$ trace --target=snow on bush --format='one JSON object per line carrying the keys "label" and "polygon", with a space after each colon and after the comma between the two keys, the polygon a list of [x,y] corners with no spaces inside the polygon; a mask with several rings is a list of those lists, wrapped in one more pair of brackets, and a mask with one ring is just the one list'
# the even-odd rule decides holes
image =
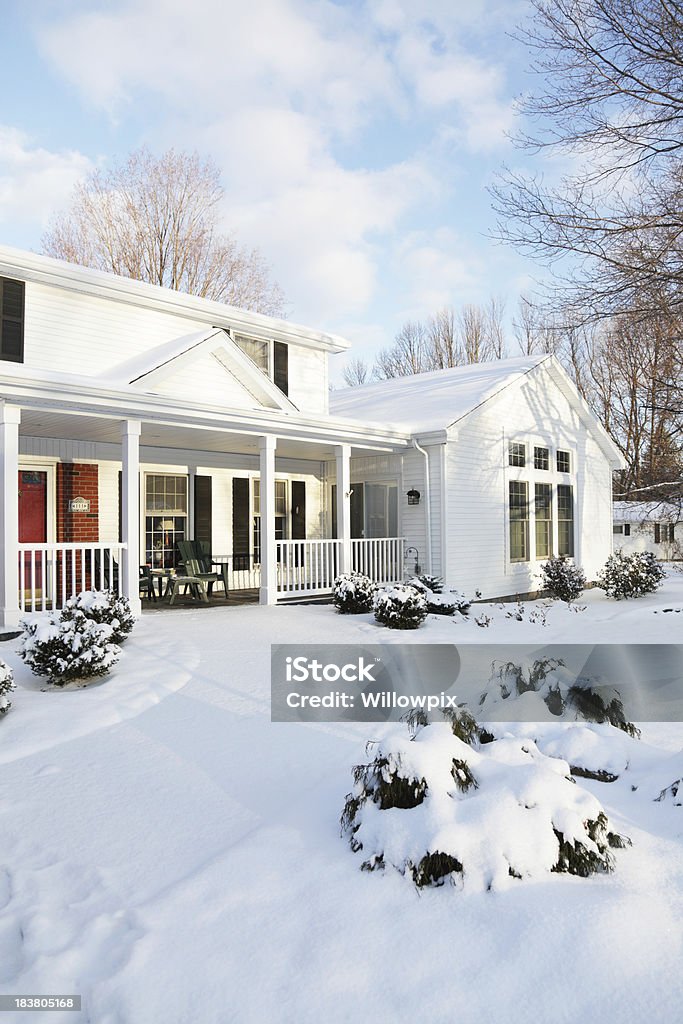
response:
{"label": "snow on bush", "polygon": [[[638,735],[638,729],[626,719],[620,692],[615,686],[585,677],[577,678],[567,670],[562,659],[549,657],[531,660],[509,661],[505,663],[493,663],[487,689],[480,694],[479,713],[484,719],[505,716],[509,719],[517,718],[522,711],[528,721],[542,721],[549,714],[554,717],[573,718],[598,723],[606,723],[622,730],[633,737]],[[511,701],[520,701],[515,713],[510,712]]]}
{"label": "snow on bush", "polygon": [[635,552],[631,554],[618,553],[609,557],[604,568],[598,578],[597,584],[610,597],[617,599],[636,598],[655,591],[660,587],[666,574],[664,569],[652,552]]}
{"label": "snow on bush", "polygon": [[131,632],[135,624],[135,618],[131,610],[128,599],[110,590],[92,590],[82,592],[67,601],[61,613],[62,620],[73,618],[75,612],[81,612],[88,618],[99,624],[106,624],[112,627],[111,639],[113,643],[121,644]]}
{"label": "snow on bush", "polygon": [[16,686],[11,668],[0,658],[0,717],[6,714],[10,709],[12,704],[7,695],[16,688]]}
{"label": "snow on bush", "polygon": [[363,854],[362,870],[382,869],[391,865],[419,886],[441,885],[448,881],[480,890],[501,889],[513,884],[515,879],[542,878],[550,872],[565,872],[581,876],[612,870],[614,862],[610,847],[621,847],[628,841],[610,831],[607,816],[598,800],[571,780],[567,761],[543,755],[531,739],[502,738],[476,747],[464,742],[444,723],[407,731],[401,726],[365,749],[375,752],[371,762],[354,767],[354,789],[347,797],[340,824],[354,852]]}
{"label": "snow on bush", "polygon": [[333,602],[338,611],[345,614],[357,614],[371,611],[373,598],[377,586],[364,574],[358,572],[342,573],[334,580],[333,597]]}
{"label": "snow on bush", "polygon": [[429,574],[420,574],[411,581],[411,585],[418,583],[428,590],[435,594],[439,594],[443,593],[444,586],[443,579]]}
{"label": "snow on bush", "polygon": [[551,558],[541,566],[541,577],[543,589],[549,593],[551,597],[569,603],[578,598],[581,594],[586,585],[586,578],[583,570],[565,558]]}
{"label": "snow on bush", "polygon": [[72,609],[68,618],[24,619],[21,624],[23,632],[19,654],[35,675],[47,677],[48,682],[56,686],[62,686],[72,681],[105,675],[119,658],[120,648],[111,640],[113,629],[108,623],[98,623],[78,609]]}
{"label": "snow on bush", "polygon": [[407,585],[412,587],[422,593],[427,603],[427,609],[429,614],[452,615],[457,611],[465,616],[468,612],[472,602],[464,594],[456,590],[450,590],[444,594],[443,589],[443,581],[436,577],[421,575],[410,580]]}
{"label": "snow on bush", "polygon": [[373,603],[373,609],[376,620],[392,629],[416,629],[423,623],[428,613],[427,601],[420,591],[410,585],[399,584],[375,592]]}

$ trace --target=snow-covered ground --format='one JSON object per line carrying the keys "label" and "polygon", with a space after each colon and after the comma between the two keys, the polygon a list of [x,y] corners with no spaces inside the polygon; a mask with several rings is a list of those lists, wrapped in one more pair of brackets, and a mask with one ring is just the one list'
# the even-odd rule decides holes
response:
{"label": "snow-covered ground", "polygon": [[[420,891],[396,872],[366,873],[339,834],[339,818],[351,781],[351,766],[363,760],[365,740],[382,736],[385,725],[270,723],[270,642],[683,643],[683,574],[672,571],[660,593],[633,602],[609,602],[598,590],[587,594],[578,613],[556,604],[547,610],[545,626],[528,620],[534,605],[525,605],[523,622],[507,616],[514,606],[476,607],[467,622],[432,617],[416,633],[394,633],[376,626],[370,616],[340,617],[330,607],[201,608],[143,615],[111,675],[85,689],[44,692],[16,655],[17,640],[0,643],[0,656],[14,667],[18,686],[11,711],[0,722],[0,993],[83,993],[83,1013],[15,1014],[17,1022],[89,1021],[93,1024],[224,1024],[228,1022],[446,1021],[469,1022],[669,1022],[679,1018],[683,987],[683,807],[653,800],[654,788],[682,767],[683,724],[645,724],[637,755],[618,732],[611,767],[630,767],[614,784],[579,780],[606,808],[612,827],[632,838],[633,848],[616,851],[616,872],[584,879],[555,874],[490,892],[448,886]],[[538,732],[546,754],[569,744],[552,724]],[[473,620],[484,613],[493,621],[482,629]],[[516,724],[514,735],[528,734],[529,726]]]}

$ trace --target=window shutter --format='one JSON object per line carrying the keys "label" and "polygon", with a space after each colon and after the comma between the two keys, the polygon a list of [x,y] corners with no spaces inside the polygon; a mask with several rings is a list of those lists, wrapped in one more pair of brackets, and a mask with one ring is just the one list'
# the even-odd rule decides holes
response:
{"label": "window shutter", "polygon": [[122,471],[118,471],[118,538],[119,542],[122,542]]}
{"label": "window shutter", "polygon": [[297,540],[306,538],[306,489],[304,481],[292,481],[291,486],[291,538]]}
{"label": "window shutter", "polygon": [[233,569],[249,568],[249,478],[235,477],[232,483],[233,509],[232,532],[232,545]]}
{"label": "window shutter", "polygon": [[659,523],[654,523],[654,543],[659,544],[661,541],[661,532]]}
{"label": "window shutter", "polygon": [[212,477],[196,475],[194,479],[194,539],[200,542],[207,552],[211,553],[212,539]]}
{"label": "window shutter", "polygon": [[286,396],[288,394],[288,345],[280,342],[274,342],[274,382]]}
{"label": "window shutter", "polygon": [[23,362],[24,328],[24,307],[25,287],[24,282],[0,277],[0,358],[10,361]]}

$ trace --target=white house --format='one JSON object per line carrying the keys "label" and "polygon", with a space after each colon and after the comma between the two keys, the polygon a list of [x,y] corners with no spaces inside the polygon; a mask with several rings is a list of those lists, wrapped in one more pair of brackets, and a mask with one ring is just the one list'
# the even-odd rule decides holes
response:
{"label": "white house", "polygon": [[262,603],[328,592],[337,572],[355,566],[383,582],[399,579],[418,564],[464,589],[492,597],[533,591],[538,563],[554,552],[572,556],[592,574],[612,550],[611,471],[621,465],[620,456],[553,357],[525,358],[446,371],[329,394],[328,358],[349,346],[338,336],[13,249],[0,248],[0,626],[14,626],[23,610],[57,607],[79,588],[115,582],[139,609],[139,565],[168,569],[178,562],[178,540],[199,539],[225,564],[230,588],[257,588]]}
{"label": "white house", "polygon": [[678,504],[661,501],[615,501],[613,513],[613,543],[615,549],[627,553],[638,551],[650,551],[662,560],[679,560],[683,558],[683,510]]}

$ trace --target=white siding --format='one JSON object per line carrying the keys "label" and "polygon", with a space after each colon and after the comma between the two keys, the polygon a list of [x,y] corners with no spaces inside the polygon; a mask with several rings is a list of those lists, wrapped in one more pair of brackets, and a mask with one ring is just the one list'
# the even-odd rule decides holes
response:
{"label": "white siding", "polygon": [[[103,378],[118,365],[159,345],[207,328],[206,324],[187,315],[160,312],[110,298],[104,298],[30,281],[26,285],[25,333],[24,362],[26,366]],[[303,413],[328,412],[327,352],[289,343],[289,368],[290,398]],[[211,360],[203,369],[209,373],[186,369],[172,386],[167,382],[158,389],[163,394],[176,394],[178,383],[190,399],[234,406],[235,398],[227,373],[218,374]],[[238,407],[245,407],[244,393]]]}
{"label": "white siding", "polygon": [[[611,551],[611,470],[606,458],[572,406],[544,373],[513,385],[451,429],[447,455],[447,580],[472,595],[478,588],[485,597],[521,594],[539,589],[539,562],[510,563],[508,549],[508,483],[511,478],[528,480],[531,509],[530,532],[533,536],[533,486],[535,482],[568,483],[574,487],[575,561],[583,567],[589,580],[593,579]],[[508,467],[507,444],[513,439],[527,444],[527,464],[524,470]],[[568,477],[554,472],[555,451],[558,447],[571,452],[573,473]],[[533,445],[550,447],[551,471],[533,470]],[[553,490],[553,515],[558,512]]]}

